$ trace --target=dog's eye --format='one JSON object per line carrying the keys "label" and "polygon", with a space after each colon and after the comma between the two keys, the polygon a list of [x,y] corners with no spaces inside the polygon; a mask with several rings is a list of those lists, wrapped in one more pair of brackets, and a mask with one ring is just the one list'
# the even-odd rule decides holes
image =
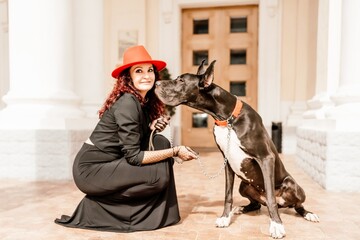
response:
{"label": "dog's eye", "polygon": [[184,82],[184,79],[180,78],[179,77],[178,81],[183,82]]}

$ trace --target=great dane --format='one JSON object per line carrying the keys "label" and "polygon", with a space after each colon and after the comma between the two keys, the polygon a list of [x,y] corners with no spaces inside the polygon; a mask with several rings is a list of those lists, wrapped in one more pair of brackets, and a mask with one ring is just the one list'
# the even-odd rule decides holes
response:
{"label": "great dane", "polygon": [[284,238],[285,230],[277,208],[292,208],[305,219],[316,223],[320,220],[317,215],[306,210],[303,206],[306,197],[304,191],[286,170],[273,143],[266,130],[258,113],[250,106],[214,83],[214,61],[206,68],[203,61],[199,67],[197,74],[186,73],[179,76],[174,80],[157,81],[155,92],[162,102],[170,106],[185,105],[202,111],[210,115],[215,119],[214,136],[218,147],[227,161],[225,172],[226,179],[224,209],[221,217],[217,218],[216,227],[229,227],[234,210],[233,206],[233,196],[234,174],[241,178],[241,183],[239,189],[240,194],[250,200],[249,204],[240,208],[241,214],[260,209],[262,205],[267,206],[270,219],[269,233],[274,238]]}

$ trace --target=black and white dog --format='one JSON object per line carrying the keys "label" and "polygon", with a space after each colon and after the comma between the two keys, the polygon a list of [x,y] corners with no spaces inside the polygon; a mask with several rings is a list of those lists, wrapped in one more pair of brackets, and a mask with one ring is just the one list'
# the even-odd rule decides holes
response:
{"label": "black and white dog", "polygon": [[240,208],[240,212],[244,213],[260,209],[261,205],[267,206],[270,219],[270,235],[274,238],[282,238],[286,235],[284,227],[277,208],[292,208],[307,220],[318,223],[319,219],[317,215],[304,209],[303,204],[306,197],[303,189],[296,183],[294,179],[286,170],[273,143],[266,130],[258,113],[246,103],[241,101],[235,96],[213,83],[215,60],[206,69],[203,61],[199,67],[197,74],[186,73],[179,76],[174,80],[156,82],[155,94],[167,105],[174,106],[182,104],[202,111],[210,115],[215,119],[214,136],[219,149],[228,160],[225,169],[226,183],[224,209],[222,216],[216,220],[216,227],[228,227],[233,213],[233,187],[235,174],[242,179],[239,189],[240,194],[250,200],[249,205]]}

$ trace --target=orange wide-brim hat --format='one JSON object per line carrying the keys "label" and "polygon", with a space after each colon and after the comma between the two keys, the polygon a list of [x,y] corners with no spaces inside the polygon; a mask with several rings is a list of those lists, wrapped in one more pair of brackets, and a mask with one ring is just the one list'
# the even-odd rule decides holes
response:
{"label": "orange wide-brim hat", "polygon": [[154,65],[158,71],[160,71],[166,67],[166,63],[164,61],[158,60],[153,60],[150,55],[147,51],[142,45],[137,45],[139,46],[128,47],[130,48],[126,49],[123,55],[123,63],[122,65],[117,67],[112,73],[112,77],[116,78],[117,79],[122,71],[134,65],[144,63],[150,63]]}

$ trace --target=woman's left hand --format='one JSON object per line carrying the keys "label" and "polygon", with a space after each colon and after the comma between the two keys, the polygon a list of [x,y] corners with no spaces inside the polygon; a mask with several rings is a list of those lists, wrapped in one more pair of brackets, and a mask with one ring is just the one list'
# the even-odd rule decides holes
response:
{"label": "woman's left hand", "polygon": [[153,121],[151,125],[150,124],[150,129],[152,130],[156,129],[156,132],[160,132],[164,130],[168,124],[170,120],[170,117],[168,116],[163,116]]}

